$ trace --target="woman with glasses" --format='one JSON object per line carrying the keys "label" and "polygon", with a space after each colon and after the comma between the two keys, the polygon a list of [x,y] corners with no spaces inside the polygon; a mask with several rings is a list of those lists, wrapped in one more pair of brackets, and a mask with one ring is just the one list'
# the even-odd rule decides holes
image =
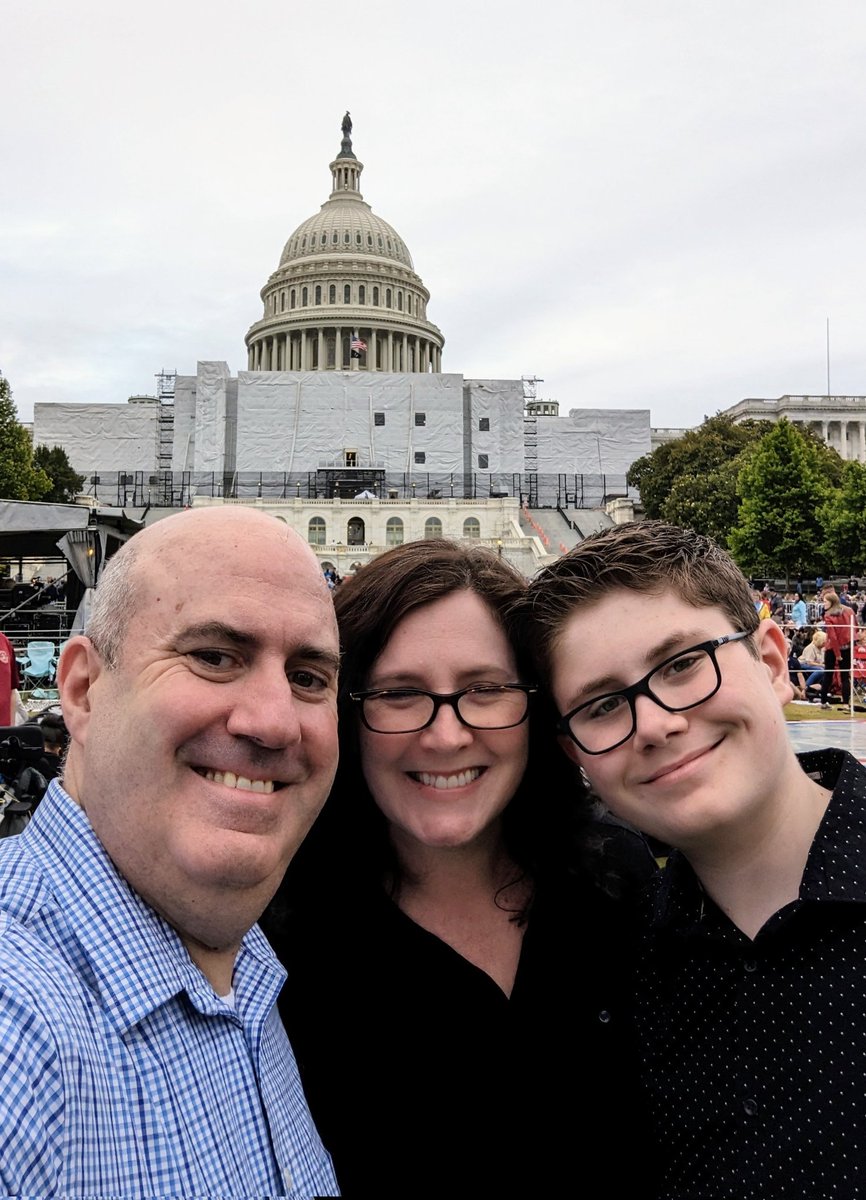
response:
{"label": "woman with glasses", "polygon": [[527,582],[505,559],[479,545],[431,539],[393,547],[344,582],[334,595],[341,637],[340,721],[341,761],[333,792],[291,868],[264,925],[289,971],[281,1008],[318,1128],[333,1159],[344,1196],[427,1197],[571,1195],[603,1176],[606,1193],[636,1197],[652,1194],[648,1160],[642,1153],[644,1118],[634,1109],[636,1066],[630,1023],[631,907],[639,885],[655,869],[649,852],[627,858],[627,830],[592,825],[589,798],[556,745],[552,713],[539,705],[534,678],[512,636],[508,615]]}

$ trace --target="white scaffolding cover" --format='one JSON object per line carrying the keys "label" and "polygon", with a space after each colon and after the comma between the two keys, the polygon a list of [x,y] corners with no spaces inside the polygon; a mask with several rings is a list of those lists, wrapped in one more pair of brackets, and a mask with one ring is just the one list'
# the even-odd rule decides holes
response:
{"label": "white scaffolding cover", "polygon": [[611,474],[624,475],[635,460],[651,451],[650,411],[645,410],[572,409],[567,417],[537,416],[537,469],[540,474],[572,473],[594,475]]}
{"label": "white scaffolding cover", "polygon": [[121,404],[57,403],[38,403],[34,404],[33,445],[61,446],[66,452],[73,469],[80,473],[153,471],[157,460],[159,409],[158,400]]}
{"label": "white scaffolding cover", "polygon": [[451,374],[400,374],[344,371],[340,372],[241,372],[238,378],[236,470],[249,471],[309,472],[326,465],[344,465],[346,450],[355,452],[358,467],[373,466],[393,472],[420,470],[455,473],[463,470],[463,376]]}

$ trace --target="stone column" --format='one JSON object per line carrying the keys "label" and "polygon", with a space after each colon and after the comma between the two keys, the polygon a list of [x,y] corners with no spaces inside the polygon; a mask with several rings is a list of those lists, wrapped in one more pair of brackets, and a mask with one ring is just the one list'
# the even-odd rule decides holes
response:
{"label": "stone column", "polygon": [[327,355],[325,333],[324,327],[320,326],[318,332],[318,371],[326,370],[326,359]]}

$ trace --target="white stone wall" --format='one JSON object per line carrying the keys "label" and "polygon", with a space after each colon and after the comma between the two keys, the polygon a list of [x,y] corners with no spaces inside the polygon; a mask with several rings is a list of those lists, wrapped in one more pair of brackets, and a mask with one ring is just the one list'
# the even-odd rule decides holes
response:
{"label": "white stone wall", "polygon": [[197,496],[193,507],[210,507],[235,504],[258,508],[284,521],[308,542],[311,535],[311,521],[324,521],[324,542],[310,542],[320,561],[332,563],[341,574],[350,573],[356,563],[362,565],[389,547],[388,520],[399,519],[403,524],[403,542],[424,539],[431,520],[438,523],[434,532],[448,538],[462,539],[467,536],[467,522],[477,522],[480,541],[493,547],[528,576],[551,558],[550,552],[537,536],[527,536],[520,528],[518,499],[511,497],[479,501],[453,499],[439,501],[329,500],[244,501]]}

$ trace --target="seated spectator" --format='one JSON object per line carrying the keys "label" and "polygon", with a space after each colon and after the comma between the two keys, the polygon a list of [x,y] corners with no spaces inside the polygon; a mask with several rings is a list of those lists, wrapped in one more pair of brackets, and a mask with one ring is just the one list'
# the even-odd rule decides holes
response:
{"label": "seated spectator", "polygon": [[771,615],[770,608],[759,589],[752,589],[752,598],[757,613],[760,620],[769,619]]}
{"label": "seated spectator", "polygon": [[762,594],[762,597],[769,607],[771,617],[779,622],[783,619],[785,610],[784,599],[774,588],[765,588]]}
{"label": "seated spectator", "polygon": [[44,754],[39,769],[48,781],[60,775],[69,735],[62,715],[49,712],[44,715],[39,723],[43,738]]}
{"label": "seated spectator", "polygon": [[815,629],[810,640],[798,655],[801,668],[808,671],[805,681],[805,688],[806,698],[810,700],[820,700],[820,684],[824,671],[824,649],[826,641],[826,635],[822,629]]}

